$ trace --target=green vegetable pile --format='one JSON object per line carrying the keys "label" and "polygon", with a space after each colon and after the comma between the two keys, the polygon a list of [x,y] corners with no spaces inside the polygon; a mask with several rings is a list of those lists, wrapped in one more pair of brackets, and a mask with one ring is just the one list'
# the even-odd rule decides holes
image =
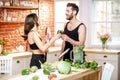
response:
{"label": "green vegetable pile", "polygon": [[89,62],[85,61],[85,62],[81,64],[77,63],[75,63],[67,59],[64,60],[66,61],[62,61],[58,62],[57,68],[59,73],[66,74],[68,74],[72,71],[77,72],[75,71],[80,71],[80,68],[90,68],[95,70],[98,66],[97,62],[95,61]]}
{"label": "green vegetable pile", "polygon": [[85,62],[81,65],[86,68],[96,69],[98,66],[98,65],[96,61],[91,61],[93,62]]}
{"label": "green vegetable pile", "polygon": [[55,67],[51,65],[53,64],[46,62],[43,64],[43,73],[47,75],[50,75],[50,71],[51,72],[55,71]]}
{"label": "green vegetable pile", "polygon": [[75,63],[67,59],[64,60],[67,62],[73,67],[78,68],[76,69],[80,68],[80,64],[79,63]]}
{"label": "green vegetable pile", "polygon": [[77,63],[75,63],[67,59],[64,60],[69,63],[71,66],[71,71],[76,71],[74,72],[79,71],[80,71],[81,65]]}
{"label": "green vegetable pile", "polygon": [[33,66],[29,69],[23,69],[21,72],[22,75],[29,75],[31,73],[35,73],[38,69],[38,67],[37,66]]}
{"label": "green vegetable pile", "polygon": [[[95,61],[90,62],[86,61],[82,64],[76,63],[73,62],[67,59],[64,60],[66,61],[60,61],[58,62],[56,67],[54,67],[51,63],[45,62],[46,63],[42,64],[43,72],[45,75],[52,75],[50,73],[54,71],[55,71],[56,68],[60,74],[68,74],[72,72],[70,71],[80,71],[80,68],[90,68],[95,70],[98,66],[97,62]],[[35,66],[33,66],[29,69],[23,69],[21,72],[22,75],[29,75],[30,73],[34,73],[39,69]],[[39,78],[40,77],[36,75],[32,77],[32,80],[38,80]]]}

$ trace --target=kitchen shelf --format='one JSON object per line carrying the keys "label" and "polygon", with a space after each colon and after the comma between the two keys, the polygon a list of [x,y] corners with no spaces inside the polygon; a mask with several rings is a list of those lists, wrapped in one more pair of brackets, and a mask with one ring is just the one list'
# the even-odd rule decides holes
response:
{"label": "kitchen shelf", "polygon": [[11,9],[24,10],[37,10],[39,8],[30,7],[18,6],[0,6],[0,9]]}
{"label": "kitchen shelf", "polygon": [[[0,6],[0,9],[3,9],[3,22],[7,22],[7,18],[6,20],[7,14],[7,9],[22,10],[38,10],[38,8],[37,7],[27,6]],[[11,23],[11,22],[9,22],[7,23]],[[13,21],[12,24],[13,23],[14,23]],[[16,23],[17,22],[15,22],[15,23]]]}
{"label": "kitchen shelf", "polygon": [[24,22],[12,22],[6,21],[2,21],[1,20],[0,25],[3,24],[24,24]]}

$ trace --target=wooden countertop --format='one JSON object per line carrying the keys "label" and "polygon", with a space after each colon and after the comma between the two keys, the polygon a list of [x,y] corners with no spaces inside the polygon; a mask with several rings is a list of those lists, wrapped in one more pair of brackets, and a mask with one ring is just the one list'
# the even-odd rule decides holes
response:
{"label": "wooden countertop", "polygon": [[[87,79],[87,80],[101,80],[101,75],[103,74],[101,72],[102,72],[102,67],[100,65],[97,70],[93,70],[93,69],[84,69],[78,72],[74,72],[68,75],[61,76],[57,78],[56,80],[76,80],[76,79],[79,79],[88,76],[88,75],[94,74],[94,73],[98,73],[97,76],[94,76],[92,77],[91,78],[89,77],[89,79]],[[96,79],[96,77],[98,78]],[[86,80],[85,78],[84,80]],[[99,76],[99,77],[98,76]],[[94,78],[93,78],[94,77]],[[92,79],[91,79],[92,78]]]}
{"label": "wooden countertop", "polygon": [[[89,76],[89,80],[96,80],[101,80],[101,76],[102,68],[100,65],[97,70],[87,69],[82,69],[78,72],[73,72],[69,74],[59,74],[57,70],[54,72],[52,73],[55,73],[57,76],[58,77],[53,79],[56,80],[73,80],[77,79],[82,78],[91,74],[92,74],[96,73],[98,75],[96,76],[92,76],[91,79],[90,78]],[[39,69],[36,73],[32,73],[28,75],[23,76],[20,74],[15,75],[11,76],[7,76],[0,79],[1,80],[29,80],[35,75],[37,75],[41,78],[38,80],[48,80],[48,75],[44,75],[42,71],[42,69]]]}
{"label": "wooden countertop", "polygon": [[120,50],[113,50],[105,49],[107,50],[97,49],[84,49],[85,53],[91,53],[100,54],[98,53],[105,54],[120,54]]}
{"label": "wooden countertop", "polygon": [[[17,58],[22,57],[31,56],[33,54],[30,52],[18,52],[14,53],[11,53],[6,56],[12,56],[10,57]],[[60,51],[62,49],[59,47],[50,47],[49,50],[48,54],[52,54],[52,53]]]}

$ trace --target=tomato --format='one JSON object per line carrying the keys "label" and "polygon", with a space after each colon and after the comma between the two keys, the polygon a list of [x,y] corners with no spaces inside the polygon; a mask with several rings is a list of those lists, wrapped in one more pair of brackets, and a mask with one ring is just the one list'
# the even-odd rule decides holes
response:
{"label": "tomato", "polygon": [[55,79],[57,76],[56,74],[52,74],[52,75]]}
{"label": "tomato", "polygon": [[52,75],[48,75],[48,79],[51,80],[52,80],[53,76]]}
{"label": "tomato", "polygon": [[49,76],[48,74],[48,79],[51,80],[54,78],[57,78],[57,75],[55,74],[50,74]]}

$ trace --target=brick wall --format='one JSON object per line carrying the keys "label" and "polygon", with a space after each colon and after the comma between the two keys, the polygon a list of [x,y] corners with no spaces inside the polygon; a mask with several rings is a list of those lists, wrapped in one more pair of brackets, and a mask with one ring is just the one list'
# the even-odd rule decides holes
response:
{"label": "brick wall", "polygon": [[[13,18],[17,18],[17,22],[19,23],[14,23],[14,22],[12,23],[2,22],[3,20],[3,9],[0,9],[0,39],[3,39],[3,37],[9,39],[9,44],[5,45],[5,47],[3,48],[10,50],[17,48],[15,47],[21,45],[27,46],[26,45],[26,43],[21,36],[21,35],[25,34],[23,33],[24,23],[25,16],[29,14],[30,13],[34,12],[38,14],[38,10],[32,10],[34,11],[28,10],[21,10],[7,9],[7,17],[11,16],[9,17]],[[40,1],[39,6],[40,4],[39,9],[39,21],[40,25],[39,30],[40,28],[40,34],[44,42],[45,40],[45,29],[46,27],[50,27],[50,28],[52,32],[52,36],[54,33],[54,0],[39,0]],[[38,6],[38,2],[37,2],[38,0],[30,0],[33,1],[35,7]],[[2,0],[4,1],[6,0]]]}

